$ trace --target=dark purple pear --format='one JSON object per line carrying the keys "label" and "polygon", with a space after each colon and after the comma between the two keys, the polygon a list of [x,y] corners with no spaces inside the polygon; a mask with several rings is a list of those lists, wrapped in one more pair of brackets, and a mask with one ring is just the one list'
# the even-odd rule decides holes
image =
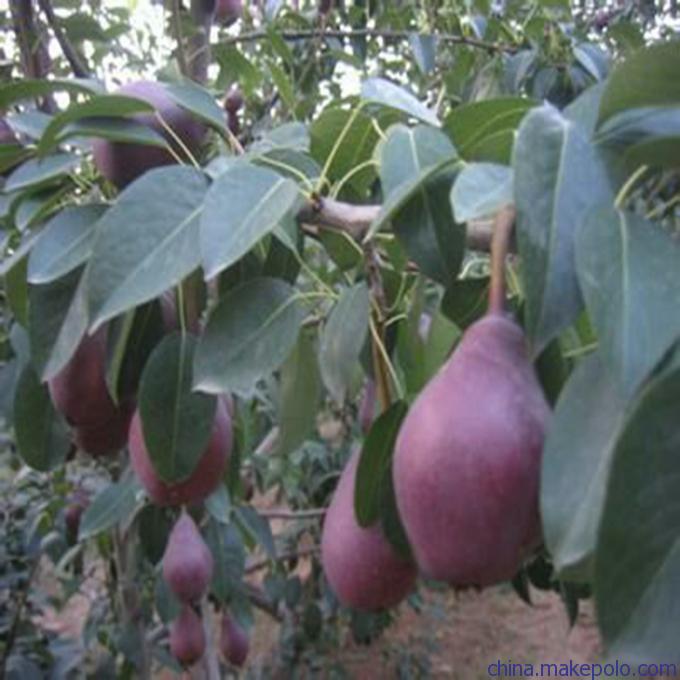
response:
{"label": "dark purple pear", "polygon": [[522,329],[503,313],[505,260],[512,224],[512,212],[503,212],[497,222],[498,238],[494,238],[492,288],[489,313],[468,329],[453,354],[418,396],[402,425],[395,448],[393,474],[398,509],[418,565],[427,576],[458,586],[484,586],[513,578],[528,550],[534,547],[539,537],[538,500],[539,471],[545,432],[550,411],[530,362]]}
{"label": "dark purple pear", "polygon": [[[189,112],[178,105],[167,93],[161,84],[151,81],[137,81],[125,85],[118,90],[118,94],[134,97],[148,102],[157,109],[155,113],[136,114],[132,118],[165,137],[179,157],[186,158],[184,150],[168,132],[163,124],[168,126],[194,156],[198,154],[206,132],[205,126],[194,118]],[[118,188],[122,189],[150,169],[175,163],[177,158],[163,147],[140,144],[117,142],[104,139],[97,139],[93,141],[94,162],[99,172]]]}
{"label": "dark purple pear", "polygon": [[195,523],[188,513],[183,512],[171,531],[162,560],[163,575],[170,589],[179,600],[187,604],[199,601],[207,591],[213,574],[213,559],[210,550],[204,541]]}
{"label": "dark purple pear", "polygon": [[225,613],[222,618],[220,632],[220,650],[226,661],[234,666],[241,667],[245,662],[249,652],[249,638],[247,632],[233,619],[229,613]]}
{"label": "dark purple pear", "polygon": [[186,667],[193,665],[203,657],[206,647],[206,638],[204,629],[201,619],[190,605],[184,605],[179,616],[173,622],[170,629],[170,651],[177,661]]}
{"label": "dark purple pear", "polygon": [[413,589],[418,571],[414,564],[399,557],[384,535],[379,524],[363,529],[357,522],[354,510],[354,493],[356,472],[359,459],[359,451],[354,451],[341,476],[333,498],[325,517],[321,545],[323,570],[327,580],[339,601],[346,606],[365,611],[375,611],[391,607],[398,603]]}
{"label": "dark purple pear", "polygon": [[242,16],[243,10],[243,4],[242,0],[216,0],[215,13],[214,17],[216,22],[226,26],[233,24],[236,20]]}

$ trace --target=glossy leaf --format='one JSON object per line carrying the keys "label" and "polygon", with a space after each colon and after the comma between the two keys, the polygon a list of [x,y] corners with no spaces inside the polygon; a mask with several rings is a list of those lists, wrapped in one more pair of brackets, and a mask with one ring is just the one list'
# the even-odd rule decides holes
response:
{"label": "glossy leaf", "polygon": [[635,108],[654,106],[680,106],[680,84],[677,75],[680,70],[680,53],[674,41],[661,43],[636,51],[614,69],[610,76],[600,105],[599,120],[600,125],[617,113]]}
{"label": "glossy leaf", "polygon": [[43,158],[35,158],[28,160],[11,173],[6,182],[4,188],[4,192],[13,192],[43,186],[57,180],[70,172],[80,165],[82,159],[75,154],[67,153],[57,153]]}
{"label": "glossy leaf", "polygon": [[67,207],[50,220],[41,233],[30,255],[28,265],[28,282],[34,284],[48,283],[65,275],[85,262],[90,255],[96,222],[105,212],[107,206],[100,204],[86,204],[88,205]]}
{"label": "glossy leaf", "polygon": [[180,83],[165,84],[166,91],[175,102],[198,118],[224,134],[226,127],[226,116],[211,94],[201,86],[191,81],[185,81]]}
{"label": "glossy leaf", "polygon": [[234,593],[240,589],[245,567],[245,561],[246,555],[241,534],[233,523],[224,525],[211,518],[208,524],[205,534],[205,539],[212,553],[214,560],[214,569],[211,590],[221,603],[226,603]]}
{"label": "glossy leaf", "polygon": [[620,376],[625,393],[631,395],[680,335],[680,316],[668,312],[680,301],[680,281],[675,274],[680,264],[680,242],[664,229],[633,214],[603,208],[587,216],[578,233],[576,252],[579,278],[589,312],[597,330],[604,358],[616,375]]}
{"label": "glossy leaf", "polygon": [[271,170],[243,163],[239,163],[229,168],[215,180],[207,194],[201,219],[200,240],[203,264],[206,279],[212,278],[237,261],[276,227],[295,206],[299,195],[297,187],[294,183]]}
{"label": "glossy leaf", "polygon": [[528,113],[519,131],[513,159],[515,200],[518,213],[517,227],[519,251],[522,258],[526,305],[525,328],[535,356],[539,352],[578,316],[583,304],[576,273],[574,246],[576,230],[583,218],[598,204],[613,202],[612,190],[604,164],[579,127],[567,120],[554,108],[545,106]]}
{"label": "glossy leaf", "polygon": [[557,403],[544,447],[541,486],[541,512],[544,536],[558,574],[571,580],[591,581],[597,534],[616,441],[624,420],[626,400],[620,386],[598,352],[583,360],[569,379]]}
{"label": "glossy leaf", "polygon": [[123,191],[116,202],[99,221],[90,262],[88,279],[90,316],[95,328],[114,316],[156,297],[175,285],[199,266],[200,259],[197,244],[199,240],[199,221],[207,186],[206,177],[200,172],[188,167],[168,167],[152,170],[141,177]]}
{"label": "glossy leaf", "polygon": [[457,176],[451,191],[450,197],[454,218],[459,223],[492,216],[506,205],[513,203],[513,178],[512,169],[502,165],[487,163],[474,163],[465,166]]}
{"label": "glossy leaf", "polygon": [[477,320],[486,312],[490,279],[486,277],[470,278],[455,281],[446,291],[441,303],[441,311],[454,323],[461,329],[464,329]]}
{"label": "glossy leaf", "polygon": [[0,87],[0,109],[5,109],[11,104],[15,102],[42,96],[52,92],[65,91],[76,94],[97,94],[103,90],[103,85],[97,81],[88,79],[68,78],[70,79],[27,79],[4,83]]}
{"label": "glossy leaf", "polygon": [[81,519],[79,530],[79,540],[85,540],[106,531],[130,518],[137,508],[137,495],[140,489],[139,484],[135,478],[124,480],[110,484],[100,491],[85,511]]}
{"label": "glossy leaf", "polygon": [[429,108],[412,94],[402,87],[382,78],[369,78],[363,82],[361,89],[362,98],[373,103],[378,103],[389,108],[395,109],[432,126],[437,127],[441,125],[436,112]]}
{"label": "glossy leaf", "polygon": [[46,384],[42,384],[31,365],[25,365],[21,372],[16,385],[14,398],[13,419],[17,448],[22,460],[33,469],[43,472],[50,471],[63,463],[71,447],[70,433],[64,419],[54,410]]}
{"label": "glossy leaf", "polygon": [[360,526],[369,527],[380,519],[385,502],[385,494],[388,490],[388,478],[391,474],[391,463],[394,446],[401,424],[408,410],[408,406],[402,401],[395,403],[374,421],[363,445],[357,469],[354,499],[354,507],[357,520]]}
{"label": "glossy leaf", "polygon": [[677,642],[680,631],[677,615],[677,575],[680,570],[680,534],[677,529],[680,512],[678,453],[680,449],[677,408],[680,401],[680,369],[676,367],[646,387],[632,410],[616,447],[598,539],[595,567],[595,590],[599,624],[609,655],[625,661],[665,663],[677,661]]}
{"label": "glossy leaf", "polygon": [[192,336],[174,333],[165,337],[152,353],[142,373],[139,396],[139,407],[145,444],[155,471],[162,480],[168,483],[178,483],[190,477],[208,445],[213,429],[217,402],[215,396],[192,392],[193,364],[196,342]]}
{"label": "glossy leaf", "polygon": [[305,316],[305,311],[295,296],[294,290],[280,279],[256,278],[237,287],[224,296],[212,313],[196,350],[194,369],[195,388],[211,393],[234,392],[245,395],[250,395],[258,380],[275,370],[286,360],[297,340],[299,328]]}
{"label": "glossy leaf", "polygon": [[282,367],[277,422],[279,426],[279,437],[276,451],[282,455],[289,454],[299,447],[315,426],[321,391],[321,380],[317,361],[315,361],[316,348],[312,339],[308,333],[301,332],[295,348]]}
{"label": "glossy leaf", "polygon": [[69,361],[86,332],[88,324],[86,279],[81,268],[69,273],[57,280],[46,284],[33,285],[29,287],[29,308],[28,329],[31,347],[32,361],[42,380],[48,380],[55,376]]}
{"label": "glossy leaf", "polygon": [[323,330],[319,351],[319,361],[323,382],[333,398],[338,403],[342,403],[353,380],[361,351],[368,333],[369,319],[369,292],[365,283],[360,283],[350,288],[346,288],[328,318]]}

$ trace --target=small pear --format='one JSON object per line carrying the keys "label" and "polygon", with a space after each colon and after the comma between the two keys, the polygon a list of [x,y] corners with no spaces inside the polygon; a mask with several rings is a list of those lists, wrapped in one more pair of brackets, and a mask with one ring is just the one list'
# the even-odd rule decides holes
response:
{"label": "small pear", "polygon": [[163,575],[170,589],[179,600],[185,603],[190,603],[199,601],[208,589],[212,578],[214,564],[212,555],[193,520],[184,510],[170,533],[162,562]]}
{"label": "small pear", "polygon": [[226,661],[234,666],[241,667],[245,662],[249,652],[249,638],[247,633],[232,617],[227,611],[222,617],[220,633],[220,650]]}
{"label": "small pear", "polygon": [[538,492],[542,449],[550,412],[528,356],[523,330],[504,313],[504,263],[512,220],[511,213],[503,213],[496,226],[501,230],[492,247],[493,271],[489,313],[467,329],[456,350],[417,398],[401,426],[394,453],[393,476],[398,509],[418,565],[427,576],[458,586],[484,586],[513,578],[527,552],[539,541]]}
{"label": "small pear", "polygon": [[179,616],[172,622],[170,630],[170,650],[175,659],[184,666],[191,666],[203,657],[206,647],[206,637],[201,619],[190,605],[184,605]]}
{"label": "small pear", "polygon": [[351,456],[342,474],[324,521],[321,546],[321,558],[325,576],[339,601],[346,606],[360,610],[374,611],[395,606],[413,589],[417,574],[416,566],[398,556],[385,536],[379,524],[363,529],[357,522],[354,510],[354,493],[356,473],[359,460],[358,449]]}

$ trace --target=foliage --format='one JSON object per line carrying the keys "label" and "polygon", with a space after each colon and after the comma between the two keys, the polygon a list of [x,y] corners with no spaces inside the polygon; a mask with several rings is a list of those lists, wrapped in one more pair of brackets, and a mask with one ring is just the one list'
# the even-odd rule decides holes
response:
{"label": "foliage", "polygon": [[[672,661],[677,650],[677,545],[680,535],[673,491],[678,475],[679,224],[680,48],[675,17],[646,3],[572,7],[566,2],[338,2],[328,15],[306,2],[251,2],[233,26],[210,26],[210,2],[131,4],[21,1],[0,12],[4,50],[0,72],[0,108],[11,129],[0,145],[2,256],[0,407],[4,426],[2,555],[4,668],[11,677],[81,661],[89,671],[122,678],[144,670],[150,649],[156,663],[178,668],[167,652],[165,625],[178,608],[157,570],[176,510],[151,506],[127,465],[126,453],[93,459],[70,450],[68,425],[54,407],[46,383],[67,364],[84,336],[102,327],[107,335],[106,381],[115,403],[137,394],[155,468],[166,483],[182,481],[194,470],[208,437],[216,395],[235,395],[235,447],[223,485],[206,501],[201,530],[217,561],[209,601],[251,627],[254,605],[282,621],[280,666],[317,668],[349,624],[357,641],[371,640],[389,624],[392,613],[362,614],[342,609],[324,581],[318,559],[319,519],[354,443],[364,441],[355,507],[363,525],[380,521],[396,548],[405,550],[389,476],[393,430],[468,325],[480,315],[488,284],[489,218],[510,201],[517,208],[516,247],[509,274],[512,302],[522,319],[541,381],[555,408],[544,452],[540,499],[545,545],[512,583],[526,599],[528,583],[560,592],[573,621],[580,598],[594,594],[607,652],[620,658]],[[30,622],[36,596],[30,585],[40,555],[50,562],[64,600],[86,580],[87,564],[100,565],[109,603],[91,608],[81,644],[66,648]],[[163,80],[168,97],[210,131],[197,154],[139,122],[150,104],[114,93],[117,80]],[[94,138],[167,149],[178,162],[153,169],[119,191],[99,174],[91,153]],[[74,545],[67,542],[64,511],[81,487],[91,498]],[[366,382],[376,386],[379,417],[364,439],[358,416]],[[243,92],[244,109],[226,117],[220,103],[230,87]],[[284,507],[284,527],[271,531],[274,520],[253,493]],[[159,319],[169,300],[173,334]],[[263,573],[261,586],[247,576]]]}

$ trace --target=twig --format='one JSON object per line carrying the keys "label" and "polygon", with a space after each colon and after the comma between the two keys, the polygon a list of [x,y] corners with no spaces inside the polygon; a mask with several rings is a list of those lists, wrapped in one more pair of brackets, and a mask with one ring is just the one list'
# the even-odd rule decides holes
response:
{"label": "twig", "polygon": [[77,51],[63,30],[55,13],[50,0],[38,0],[38,5],[44,14],[48,24],[52,30],[57,41],[75,76],[81,78],[89,78],[91,74],[88,69],[82,61]]}
{"label": "twig", "polygon": [[318,509],[295,511],[279,509],[261,510],[258,513],[259,515],[270,519],[291,520],[295,520],[314,519],[323,517],[326,513],[326,508]]}
{"label": "twig", "polygon": [[491,281],[489,291],[489,311],[495,314],[503,314],[505,306],[506,288],[505,281],[506,271],[505,262],[508,254],[513,232],[515,217],[515,207],[506,207],[501,210],[496,217],[491,249]]}
{"label": "twig", "polygon": [[[331,30],[326,29],[322,34],[323,39],[333,38],[338,39],[351,39],[364,37],[371,38],[381,38],[395,40],[408,39],[418,31],[375,29]],[[502,43],[493,43],[465,36],[452,34],[430,34],[438,41],[455,44],[462,44],[494,52],[507,53],[513,53],[517,51],[516,47]],[[267,31],[258,30],[229,37],[221,42],[227,45],[257,41],[266,39],[271,35]],[[319,35],[317,30],[311,29],[307,30],[286,30],[277,32],[277,37],[291,41],[315,37]]]}
{"label": "twig", "polygon": [[177,60],[180,72],[183,76],[187,77],[189,73],[184,46],[181,23],[181,0],[173,0],[172,5],[172,23],[175,40],[177,44]]}
{"label": "twig", "polygon": [[301,548],[297,550],[289,552],[281,553],[274,558],[267,557],[253,561],[245,567],[245,572],[247,575],[265,568],[272,562],[277,562],[313,556],[319,554],[320,550],[320,546],[313,546],[308,548]]}
{"label": "twig", "polygon": [[[355,205],[328,198],[316,197],[305,204],[298,214],[298,220],[304,224],[341,230],[347,233],[357,241],[361,241],[371,225],[381,212],[381,205]],[[493,231],[493,223],[485,221],[472,221],[467,224],[466,242],[470,249],[489,252]]]}

